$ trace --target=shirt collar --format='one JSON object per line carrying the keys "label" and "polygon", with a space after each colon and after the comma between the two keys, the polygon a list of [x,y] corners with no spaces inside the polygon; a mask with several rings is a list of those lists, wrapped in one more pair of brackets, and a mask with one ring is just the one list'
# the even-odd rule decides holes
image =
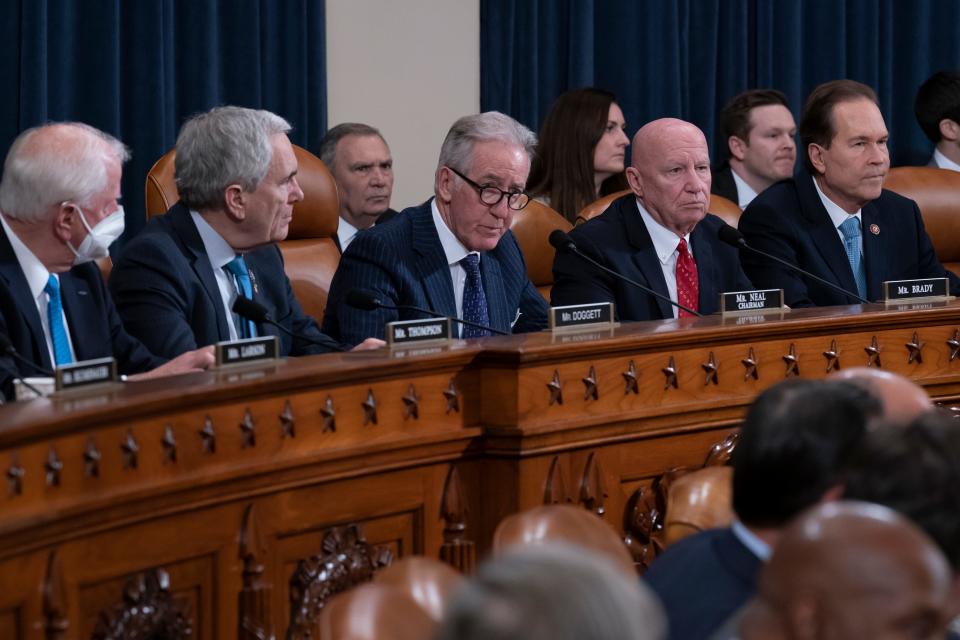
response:
{"label": "shirt collar", "polygon": [[471,252],[465,247],[447,226],[440,213],[436,203],[436,197],[431,202],[431,208],[434,224],[438,233],[448,264],[451,266],[458,264],[463,258],[472,253],[479,255],[479,252]]}
{"label": "shirt collar", "polygon": [[237,253],[223,238],[200,214],[195,211],[191,210],[190,213],[203,242],[206,252],[211,263],[215,268],[222,268],[230,262],[236,257]]}
{"label": "shirt collar", "polygon": [[3,215],[0,215],[0,223],[9,240],[26,280],[32,297],[36,300],[44,290],[49,280],[50,272],[28,247],[23,243],[7,223]]}
{"label": "shirt collar", "polygon": [[838,228],[852,215],[862,222],[861,214],[862,210],[859,210],[853,214],[849,214],[838,205],[828,198],[822,191],[816,178],[811,177],[818,195],[832,221],[835,228]]}
{"label": "shirt collar", "polygon": [[339,219],[337,233],[342,250],[345,251],[350,243],[358,232],[357,228],[341,216]]}
{"label": "shirt collar", "polygon": [[[636,202],[639,212],[653,243],[655,251],[661,263],[665,265],[677,250],[679,241],[677,234],[663,226],[653,218],[638,198]],[[690,233],[683,236],[687,243],[688,247],[690,246]]]}
{"label": "shirt collar", "polygon": [[752,553],[762,561],[768,561],[772,553],[772,549],[769,545],[758,537],[739,521],[735,519],[731,525],[731,531],[736,538]]}
{"label": "shirt collar", "polygon": [[746,207],[758,194],[750,185],[741,178],[735,170],[731,166],[731,173],[737,188],[738,200],[738,206],[742,209]]}
{"label": "shirt collar", "polygon": [[933,155],[936,166],[943,169],[947,169],[960,172],[960,165],[948,158],[937,149],[935,149]]}

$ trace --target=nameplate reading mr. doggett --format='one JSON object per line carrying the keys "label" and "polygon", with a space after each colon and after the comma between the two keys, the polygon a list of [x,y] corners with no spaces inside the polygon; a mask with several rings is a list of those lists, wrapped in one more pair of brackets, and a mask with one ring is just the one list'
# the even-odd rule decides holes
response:
{"label": "nameplate reading mr. doggett", "polygon": [[116,381],[117,377],[116,361],[113,357],[104,358],[82,361],[57,367],[55,373],[55,386],[56,390],[68,389]]}
{"label": "nameplate reading mr. doggett", "polygon": [[549,325],[552,330],[587,327],[614,326],[614,305],[610,302],[592,303],[554,307],[550,307]]}
{"label": "nameplate reading mr. doggett", "polygon": [[894,301],[908,299],[931,298],[944,298],[949,295],[948,278],[926,278],[924,279],[917,279],[894,281],[887,281],[883,282],[884,296],[884,301]]}
{"label": "nameplate reading mr. doggett", "polygon": [[220,342],[215,345],[215,362],[218,367],[271,361],[279,358],[279,342],[277,336],[270,335],[261,337]]}
{"label": "nameplate reading mr. doggett", "polygon": [[779,311],[783,309],[783,291],[779,289],[770,289],[768,290],[758,290],[721,293],[720,305],[721,315]]}
{"label": "nameplate reading mr. doggett", "polygon": [[444,341],[451,339],[451,324],[448,318],[428,318],[424,319],[391,322],[386,325],[386,337],[389,345],[403,345],[413,343]]}

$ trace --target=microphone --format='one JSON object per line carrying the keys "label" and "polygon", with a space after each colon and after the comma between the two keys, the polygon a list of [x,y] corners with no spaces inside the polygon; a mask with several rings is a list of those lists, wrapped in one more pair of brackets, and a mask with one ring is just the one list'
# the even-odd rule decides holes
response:
{"label": "microphone", "polygon": [[275,327],[293,338],[341,352],[349,351],[348,347],[322,334],[320,338],[316,338],[301,334],[297,334],[270,318],[269,312],[263,305],[242,296],[237,296],[231,310],[246,320],[250,320],[258,324],[268,324]]}
{"label": "microphone", "polygon": [[444,318],[460,324],[470,326],[499,335],[510,335],[509,333],[489,326],[451,316],[446,316],[430,309],[409,305],[392,305],[383,302],[371,292],[359,289],[352,289],[345,295],[345,302],[355,308],[368,311],[378,309],[414,311],[435,318]]}
{"label": "microphone", "polygon": [[[49,377],[54,377],[54,372],[37,365],[19,354],[13,346],[7,335],[0,333],[0,351],[9,356],[13,359],[29,366],[37,372]],[[24,379],[16,370],[10,372],[15,380],[18,380],[26,387],[38,397],[43,397],[43,393]],[[0,396],[0,404],[2,404],[2,396]]]}
{"label": "microphone", "polygon": [[857,294],[797,266],[777,256],[753,247],[747,243],[742,233],[737,229],[727,224],[723,224],[718,231],[718,237],[721,241],[738,249],[745,249],[770,259],[792,270],[848,296],[852,297],[865,304],[870,304],[870,301]]}
{"label": "microphone", "polygon": [[579,250],[575,243],[568,234],[560,229],[556,229],[549,234],[548,241],[555,249],[561,252],[574,254],[599,269],[635,287],[696,317],[703,317],[703,314],[678,303],[668,297],[601,264]]}

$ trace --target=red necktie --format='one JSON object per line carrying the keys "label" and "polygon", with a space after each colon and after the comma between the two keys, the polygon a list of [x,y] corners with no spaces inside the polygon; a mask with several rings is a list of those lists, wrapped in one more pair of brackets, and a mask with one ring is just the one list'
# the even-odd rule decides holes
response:
{"label": "red necktie", "polygon": [[[677,298],[680,304],[698,312],[699,288],[697,266],[688,249],[685,239],[681,238],[677,247],[678,253],[676,268]],[[678,317],[690,317],[692,314],[680,309]]]}

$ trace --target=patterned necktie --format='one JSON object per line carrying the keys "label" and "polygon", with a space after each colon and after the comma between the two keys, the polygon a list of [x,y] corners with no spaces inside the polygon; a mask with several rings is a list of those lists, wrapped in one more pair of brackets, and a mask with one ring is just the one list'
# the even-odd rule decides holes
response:
{"label": "patterned necktie", "polygon": [[[459,263],[466,273],[466,280],[464,288],[462,304],[462,319],[484,325],[489,325],[489,316],[487,302],[482,284],[479,263],[480,257],[476,254],[470,254],[463,258]],[[467,325],[462,325],[461,337],[466,338],[481,337],[490,335],[488,331]]]}
{"label": "patterned necktie", "polygon": [[850,266],[855,279],[858,291],[861,297],[867,298],[865,267],[862,260],[862,254],[860,246],[861,232],[861,227],[860,220],[855,216],[850,216],[838,227],[843,236],[845,249]]}
{"label": "patterned necktie", "polygon": [[[685,239],[681,238],[677,246],[678,255],[676,270],[677,296],[679,303],[693,310],[698,311],[699,288],[697,266],[688,249]],[[679,308],[679,317],[689,317],[693,315]]]}
{"label": "patterned necktie", "polygon": [[44,289],[48,296],[47,313],[50,333],[56,366],[70,364],[74,361],[71,356],[66,328],[63,321],[63,311],[58,278],[51,274]]}
{"label": "patterned necktie", "polygon": [[[224,267],[235,277],[238,294],[252,301],[252,287],[248,270],[243,257],[238,255]],[[241,319],[239,323],[240,332],[242,338],[252,338],[257,336],[257,332],[253,321]]]}

